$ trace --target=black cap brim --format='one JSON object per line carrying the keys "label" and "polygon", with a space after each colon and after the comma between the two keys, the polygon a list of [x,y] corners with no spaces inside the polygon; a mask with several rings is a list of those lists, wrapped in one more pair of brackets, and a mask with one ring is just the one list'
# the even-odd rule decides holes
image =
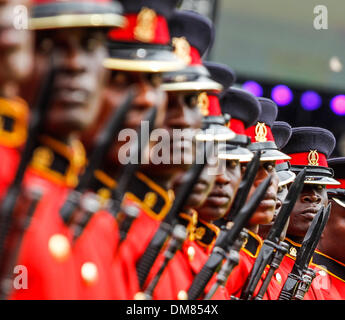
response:
{"label": "black cap brim", "polygon": [[281,171],[277,171],[277,174],[279,178],[279,182],[278,186],[283,186],[294,181],[296,177],[296,174],[289,170],[283,170]]}
{"label": "black cap brim", "polygon": [[61,2],[47,3],[33,6],[31,16],[29,20],[29,29],[34,30],[43,30],[67,28],[85,27],[106,28],[123,27],[126,20],[122,15],[122,7],[116,3],[91,3],[76,1]]}
{"label": "black cap brim", "polygon": [[183,69],[185,65],[184,61],[178,58],[173,52],[171,47],[159,45],[138,43],[124,43],[111,41],[108,43],[109,51],[109,57],[104,60],[103,64],[105,68],[113,70],[118,70],[132,72],[147,72],[152,73],[169,72]]}

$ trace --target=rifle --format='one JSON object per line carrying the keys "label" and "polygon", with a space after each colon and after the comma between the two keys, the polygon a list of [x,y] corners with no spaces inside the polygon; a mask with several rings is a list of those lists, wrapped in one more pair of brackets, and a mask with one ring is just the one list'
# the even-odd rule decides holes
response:
{"label": "rifle", "polygon": [[50,62],[49,68],[42,83],[35,106],[32,111],[28,129],[28,136],[21,158],[15,177],[6,194],[0,208],[0,263],[3,263],[4,259],[4,252],[6,244],[6,240],[12,224],[13,222],[13,212],[17,203],[17,200],[20,195],[22,183],[26,169],[30,162],[35,148],[36,148],[38,136],[41,131],[49,106],[51,102],[55,76],[56,76],[55,55],[53,55]]}
{"label": "rifle", "polygon": [[283,205],[267,237],[264,242],[256,259],[250,275],[247,281],[247,284],[241,295],[241,299],[250,300],[258,284],[267,265],[271,263],[276,250],[283,250],[279,245],[281,233],[289,217],[303,187],[306,171],[305,167],[297,176],[288,193],[283,203]]}
{"label": "rifle", "polygon": [[192,166],[185,175],[186,182],[179,187],[175,201],[150,242],[146,250],[138,262],[136,268],[138,276],[140,287],[143,288],[148,275],[163,246],[172,233],[175,226],[179,221],[178,215],[182,211],[194,186],[197,182],[211,152],[213,147],[212,143],[206,143],[206,148],[201,148],[204,150],[198,152],[202,153],[202,158],[197,155],[197,159],[204,159],[201,162],[195,161]]}
{"label": "rifle", "polygon": [[216,279],[216,283],[214,283],[209,292],[205,296],[204,300],[211,300],[213,296],[216,292],[220,285],[224,287],[226,283],[228,278],[233,270],[239,263],[240,259],[240,255],[239,253],[245,242],[248,238],[248,233],[246,229],[242,229],[238,237],[230,248],[230,249],[226,254],[226,259],[217,275]]}
{"label": "rifle", "polygon": [[[249,193],[251,187],[255,179],[258,170],[260,165],[261,152],[259,150],[254,156],[250,163],[248,164],[245,172],[237,192],[233,203],[231,209],[234,213],[229,212],[227,219],[222,223],[221,230],[218,236],[212,253],[210,259],[214,260],[213,265],[219,266],[223,260],[225,256],[225,251],[228,247],[228,231],[229,231],[226,227],[227,220],[230,220],[229,216],[233,217],[237,216],[238,212],[243,206]],[[193,295],[197,296],[195,299],[201,295],[202,291],[210,279],[216,270],[216,267],[209,276],[203,278],[207,283],[201,286],[199,290]]]}
{"label": "rifle", "polygon": [[[256,189],[249,201],[240,211],[234,219],[232,227],[224,234],[223,239],[218,238],[214,248],[210,256],[199,273],[197,274],[188,290],[187,294],[190,300],[196,300],[201,296],[206,286],[216,271],[220,267],[222,262],[225,258],[229,260],[227,264],[228,266],[231,261],[231,256],[226,254],[227,251],[231,251],[242,230],[247,224],[249,220],[264,197],[267,190],[271,182],[271,177],[267,177]],[[216,287],[211,289],[213,293],[219,285],[223,285],[226,280],[222,275],[227,273],[227,270],[233,269],[234,265],[232,263],[227,269],[223,269],[221,276],[217,280]],[[238,259],[234,259],[234,264],[238,263]]]}
{"label": "rifle", "polygon": [[109,149],[113,141],[114,135],[116,137],[122,126],[129,108],[134,98],[134,90],[130,90],[117,111],[115,111],[102,132],[97,139],[95,148],[90,158],[89,163],[84,173],[80,178],[80,180],[76,188],[69,194],[67,199],[60,210],[60,214],[65,224],[69,226],[72,221],[73,215],[78,208],[83,194],[89,187],[94,175],[95,170],[99,168],[106,153]]}
{"label": "rifle", "polygon": [[237,215],[245,203],[247,199],[248,195],[253,184],[260,165],[260,158],[262,153],[260,150],[255,153],[253,158],[248,165],[240,184],[230,211],[226,218],[226,222],[233,220]]}
{"label": "rifle", "polygon": [[181,224],[177,224],[174,228],[172,233],[172,237],[168,246],[164,253],[164,260],[155,276],[148,285],[144,293],[143,297],[147,300],[151,300],[154,290],[158,283],[160,278],[167,266],[171,259],[173,258],[177,251],[181,249],[182,245],[186,238],[187,238],[188,234],[187,230],[185,226]]}
{"label": "rifle", "polygon": [[331,204],[330,204],[325,208],[321,208],[314,218],[304,238],[300,249],[297,255],[295,263],[292,270],[289,274],[287,279],[281,291],[278,299],[280,300],[303,299],[304,295],[308,290],[315,275],[314,271],[309,268],[310,261],[324,229],[330,214]]}
{"label": "rifle", "polygon": [[[149,130],[148,135],[141,135],[139,128],[137,131],[137,139],[133,142],[134,146],[134,152],[131,152],[131,156],[128,164],[124,167],[123,172],[117,184],[117,187],[112,190],[111,200],[111,204],[109,208],[109,213],[111,214],[116,218],[119,211],[120,211],[123,198],[128,189],[129,184],[135,173],[140,165],[140,160],[142,149],[149,143],[150,134],[154,128],[154,124],[157,112],[156,107],[152,107],[147,113],[145,120],[149,122]],[[97,205],[95,205],[95,201],[90,202],[90,206],[85,206],[85,214],[79,226],[77,226],[74,236],[74,239],[77,239],[82,233],[87,224],[91,218],[94,212],[98,211]],[[92,201],[92,198],[88,199]],[[132,211],[134,210],[132,207]]]}

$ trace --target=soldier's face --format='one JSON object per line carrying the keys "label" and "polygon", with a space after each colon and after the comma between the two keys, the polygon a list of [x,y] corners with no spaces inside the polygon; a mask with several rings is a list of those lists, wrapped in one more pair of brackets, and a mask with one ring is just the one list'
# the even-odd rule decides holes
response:
{"label": "soldier's face", "polygon": [[[73,28],[71,29],[66,29],[37,32],[36,57],[37,64],[41,67],[49,65],[49,59],[54,52],[57,73],[53,87],[52,102],[48,111],[45,130],[52,135],[63,139],[73,133],[79,134],[90,126],[96,119],[99,109],[102,88],[107,75],[106,71],[103,67],[103,61],[107,55],[107,51],[104,44],[105,38],[105,34],[101,31],[90,28]],[[40,82],[44,79],[42,75]]]}
{"label": "soldier's face", "polygon": [[[161,128],[164,129],[169,139],[169,148],[163,149],[162,152],[166,152],[168,154],[162,154],[167,161],[158,165],[154,164],[147,167],[146,170],[155,170],[159,167],[160,174],[167,176],[171,176],[179,172],[188,170],[194,160],[195,148],[194,137],[198,129],[200,129],[202,122],[202,116],[199,110],[198,103],[198,94],[194,92],[168,92],[168,105],[164,121]],[[151,149],[155,147],[155,143],[151,143]],[[154,156],[151,152],[151,160],[155,160]]]}
{"label": "soldier's face", "polygon": [[276,203],[275,213],[273,218],[271,222],[268,224],[259,226],[259,233],[262,238],[266,238],[266,237],[276,218],[288,193],[288,189],[287,185],[286,185],[278,187],[278,189]]}
{"label": "soldier's face", "polygon": [[27,30],[27,26],[18,24],[20,21],[24,23],[28,18],[28,1],[24,0],[0,0],[0,66],[0,94],[6,94],[3,87],[5,83],[9,83],[13,82],[17,84],[26,78],[29,74],[32,68],[33,62],[33,36],[31,32]]}
{"label": "soldier's face", "polygon": [[203,205],[198,209],[198,213],[200,218],[207,221],[213,221],[218,220],[224,217],[228,212],[231,207],[233,201],[241,181],[241,167],[239,161],[235,160],[227,160],[225,170],[220,174],[216,176],[215,183],[213,188]]}
{"label": "soldier's face", "polygon": [[249,194],[248,199],[250,198],[255,190],[267,177],[271,176],[272,178],[270,185],[267,190],[264,198],[261,202],[254,214],[251,218],[249,222],[249,226],[254,226],[262,224],[267,224],[271,222],[273,218],[275,211],[276,204],[279,179],[277,174],[275,170],[275,161],[268,161],[266,162],[262,162],[256,176],[252,187]]}
{"label": "soldier's face", "polygon": [[294,237],[303,238],[305,235],[310,225],[318,210],[323,206],[327,205],[328,200],[327,193],[324,185],[304,184],[303,189],[296,203],[290,216],[290,220],[287,235]]}
{"label": "soldier's face", "polygon": [[335,259],[345,263],[345,243],[344,239],[345,233],[345,208],[333,200],[330,200],[331,204],[332,204],[330,216],[320,240],[318,247],[319,250]]}
{"label": "soldier's face", "polygon": [[[211,172],[215,172],[216,168],[219,164],[215,161],[210,161],[204,168],[200,176],[198,181],[193,188],[188,199],[186,207],[195,209],[200,207],[206,200],[208,196],[212,190],[214,186],[217,175],[213,174],[209,174],[211,170]],[[184,172],[178,175],[173,183],[173,189],[176,190],[184,183],[183,177],[186,176]]]}
{"label": "soldier's face", "polygon": [[[123,101],[131,89],[135,90],[135,97],[127,113],[121,129],[130,129],[137,130],[143,120],[145,120],[147,113],[153,107],[157,107],[157,113],[155,123],[155,127],[161,127],[165,116],[167,98],[165,93],[160,90],[161,80],[161,74],[157,73],[130,72],[122,71],[113,71],[109,81],[103,91],[103,95],[101,111],[96,122],[84,136],[83,140],[87,145],[92,146],[96,134],[100,132],[113,113],[117,111]],[[107,161],[110,165],[119,163],[118,154],[121,147],[126,142],[121,142],[115,139],[113,145],[107,157]]]}

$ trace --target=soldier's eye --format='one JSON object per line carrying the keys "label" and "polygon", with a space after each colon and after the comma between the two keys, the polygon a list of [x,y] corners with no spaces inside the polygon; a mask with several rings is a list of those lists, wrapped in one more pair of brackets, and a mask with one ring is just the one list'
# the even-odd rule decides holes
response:
{"label": "soldier's eye", "polygon": [[190,108],[194,108],[198,106],[198,95],[186,95],[184,98],[185,104],[189,106]]}
{"label": "soldier's eye", "polygon": [[267,162],[263,164],[263,166],[267,172],[272,172],[274,170],[275,166],[275,162]]}
{"label": "soldier's eye", "polygon": [[237,165],[239,162],[238,160],[226,160],[226,167],[229,169],[234,169]]}
{"label": "soldier's eye", "polygon": [[102,34],[96,32],[90,35],[91,34],[89,34],[83,38],[81,46],[88,52],[92,52],[96,50],[100,45],[101,47],[104,39]]}
{"label": "soldier's eye", "polygon": [[315,187],[315,191],[316,190],[320,192],[324,189],[325,189],[325,185],[315,185],[314,189]]}
{"label": "soldier's eye", "polygon": [[160,73],[147,73],[146,76],[147,79],[150,84],[155,88],[159,87],[162,83],[162,74]]}
{"label": "soldier's eye", "polygon": [[38,48],[42,53],[47,54],[51,52],[53,48],[54,45],[52,40],[48,38],[43,38],[45,39],[40,39],[39,43],[38,44]]}
{"label": "soldier's eye", "polygon": [[130,84],[131,80],[130,78],[130,74],[124,72],[118,71],[113,71],[111,77],[112,80],[111,80],[113,84],[119,87],[124,87]]}

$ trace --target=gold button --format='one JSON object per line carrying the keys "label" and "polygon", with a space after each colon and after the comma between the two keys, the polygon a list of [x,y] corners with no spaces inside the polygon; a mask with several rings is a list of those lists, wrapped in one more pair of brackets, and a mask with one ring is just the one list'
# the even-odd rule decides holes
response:
{"label": "gold button", "polygon": [[147,300],[146,297],[145,293],[141,292],[137,292],[134,296],[134,300]]}
{"label": "gold button", "polygon": [[188,295],[186,291],[182,290],[180,291],[179,291],[177,296],[178,300],[188,300]]}
{"label": "gold button", "polygon": [[190,246],[189,246],[187,250],[187,254],[188,254],[189,261],[192,261],[193,260],[195,255],[195,251],[194,247]]}
{"label": "gold button", "polygon": [[321,270],[317,272],[320,274],[318,275],[325,276],[327,275],[325,271],[324,270]]}
{"label": "gold button", "polygon": [[98,271],[97,267],[94,263],[90,262],[87,262],[83,264],[81,268],[81,276],[82,278],[88,286],[89,285],[93,284],[97,281],[98,277]]}
{"label": "gold button", "polygon": [[57,261],[61,262],[65,261],[68,257],[70,253],[70,244],[68,239],[64,235],[60,234],[55,234],[49,239],[48,246],[49,250],[52,255]]}
{"label": "gold button", "polygon": [[297,249],[295,247],[291,247],[289,251],[289,253],[292,257],[296,258],[297,254]]}
{"label": "gold button", "polygon": [[281,283],[282,279],[281,275],[278,273],[276,273],[275,276],[276,279],[279,284]]}

